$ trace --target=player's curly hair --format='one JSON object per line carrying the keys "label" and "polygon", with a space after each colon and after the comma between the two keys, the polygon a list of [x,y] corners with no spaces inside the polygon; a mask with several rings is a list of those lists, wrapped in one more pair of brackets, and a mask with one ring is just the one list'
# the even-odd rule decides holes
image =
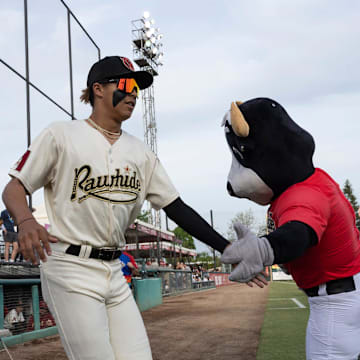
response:
{"label": "player's curly hair", "polygon": [[93,105],[93,94],[90,88],[88,86],[87,88],[82,90],[82,95],[80,96],[80,100],[86,104],[90,103],[92,107]]}

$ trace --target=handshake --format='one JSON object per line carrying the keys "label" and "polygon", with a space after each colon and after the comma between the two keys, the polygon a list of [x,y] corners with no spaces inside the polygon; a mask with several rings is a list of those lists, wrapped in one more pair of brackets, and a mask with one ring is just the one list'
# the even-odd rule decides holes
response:
{"label": "handshake", "polygon": [[229,277],[230,280],[245,283],[252,287],[252,282],[263,288],[263,284],[267,284],[266,280],[260,276],[266,266],[272,265],[274,260],[274,252],[268,240],[264,237],[259,238],[246,227],[240,223],[233,225],[238,239],[226,247],[221,257],[221,261],[226,264],[233,264],[233,270]]}

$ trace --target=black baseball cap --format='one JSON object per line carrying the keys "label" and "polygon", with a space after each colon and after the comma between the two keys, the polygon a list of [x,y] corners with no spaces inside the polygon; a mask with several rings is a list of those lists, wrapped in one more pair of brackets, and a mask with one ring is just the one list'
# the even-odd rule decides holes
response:
{"label": "black baseball cap", "polygon": [[149,72],[145,71],[135,71],[134,66],[128,58],[119,56],[110,56],[102,59],[95,63],[91,68],[88,75],[87,82],[87,86],[90,87],[96,82],[116,78],[134,78],[138,85],[141,90],[146,88],[150,86],[153,82],[153,76]]}

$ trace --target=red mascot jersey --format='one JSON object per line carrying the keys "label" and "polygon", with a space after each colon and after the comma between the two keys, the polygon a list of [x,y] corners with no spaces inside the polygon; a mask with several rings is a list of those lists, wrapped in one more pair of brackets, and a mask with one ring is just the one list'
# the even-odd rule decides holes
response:
{"label": "red mascot jersey", "polygon": [[360,245],[359,232],[355,225],[355,214],[351,205],[345,197],[337,183],[324,171],[317,168],[312,176],[305,180],[290,187],[275,200],[271,204],[269,211],[269,217],[275,222],[275,229],[290,221],[299,221],[308,225],[317,233],[318,244],[306,250],[303,256],[285,264],[298,286],[305,289],[336,279],[352,276],[360,271]]}

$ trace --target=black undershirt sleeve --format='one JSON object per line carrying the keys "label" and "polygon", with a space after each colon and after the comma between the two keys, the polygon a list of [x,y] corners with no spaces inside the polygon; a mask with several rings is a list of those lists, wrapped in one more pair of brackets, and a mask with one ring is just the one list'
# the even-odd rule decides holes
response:
{"label": "black undershirt sleeve", "polygon": [[312,228],[304,223],[296,221],[290,221],[277,229],[268,235],[265,236],[271,244],[274,252],[274,264],[282,264],[293,260],[303,255],[307,249],[317,244],[318,240],[316,233]]}
{"label": "black undershirt sleeve", "polygon": [[197,239],[222,253],[229,242],[225,239],[219,234],[197,213],[190,207],[183,202],[180,197],[164,208],[163,209],[167,216],[188,233]]}

